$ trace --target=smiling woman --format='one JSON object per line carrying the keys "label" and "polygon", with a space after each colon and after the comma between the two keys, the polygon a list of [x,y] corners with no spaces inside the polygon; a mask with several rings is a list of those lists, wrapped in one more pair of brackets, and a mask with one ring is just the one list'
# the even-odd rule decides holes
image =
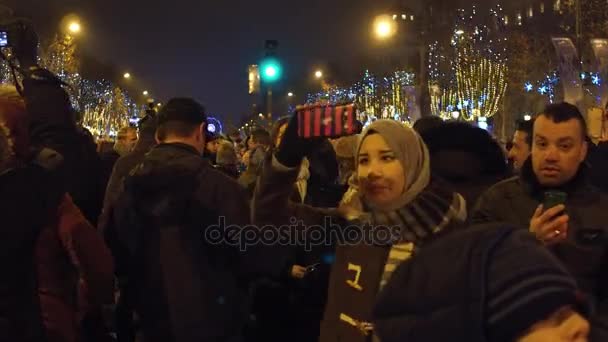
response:
{"label": "smiling woman", "polygon": [[[355,156],[356,172],[350,180],[350,187],[338,209],[316,208],[288,202],[291,186],[297,177],[299,160],[310,153],[315,142],[301,140],[297,134],[297,120],[291,120],[272,160],[265,163],[261,178],[257,185],[253,203],[253,218],[256,223],[283,225],[292,217],[303,222],[308,232],[315,233],[314,241],[306,241],[307,245],[338,243],[335,260],[332,265],[326,310],[320,333],[320,341],[366,341],[375,332],[371,320],[371,310],[375,297],[390,278],[397,265],[410,258],[428,242],[454,230],[461,225],[466,218],[466,207],[463,197],[439,187],[431,179],[429,153],[425,144],[415,131],[392,120],[379,120],[371,124],[361,135]],[[331,241],[334,236],[339,236],[338,241]]]}

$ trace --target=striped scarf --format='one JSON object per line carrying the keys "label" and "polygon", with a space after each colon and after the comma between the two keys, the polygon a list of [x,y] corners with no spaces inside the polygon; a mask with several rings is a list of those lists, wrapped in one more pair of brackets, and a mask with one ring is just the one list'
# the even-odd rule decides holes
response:
{"label": "striped scarf", "polygon": [[345,195],[338,210],[348,220],[373,226],[400,227],[401,239],[391,247],[381,280],[380,286],[381,290],[386,284],[394,271],[400,263],[410,258],[423,243],[431,239],[450,225],[464,222],[467,216],[466,203],[463,197],[457,193],[448,192],[432,185],[428,187],[409,203],[400,209],[387,212],[371,211],[365,210],[356,185],[352,184]]}
{"label": "striped scarf", "polygon": [[452,224],[463,223],[466,219],[467,213],[465,200],[460,194],[454,193],[449,194],[438,191],[425,190],[416,199],[403,208],[387,213],[372,213],[372,224],[379,225],[399,226],[401,230],[401,241],[391,247],[380,283],[380,290],[384,287],[399,264],[409,259],[421,245],[430,240],[439,233]]}

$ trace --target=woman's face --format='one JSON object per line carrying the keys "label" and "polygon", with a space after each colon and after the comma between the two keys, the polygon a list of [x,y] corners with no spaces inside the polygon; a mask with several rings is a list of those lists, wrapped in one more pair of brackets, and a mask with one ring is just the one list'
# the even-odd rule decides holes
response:
{"label": "woman's face", "polygon": [[555,342],[587,342],[590,328],[588,321],[569,307],[564,307],[553,314],[547,319],[535,324],[525,336],[517,340],[519,342],[544,342],[548,341]]}
{"label": "woman's face", "polygon": [[378,134],[370,134],[363,140],[358,156],[357,173],[361,191],[366,200],[377,207],[381,207],[385,205],[389,205],[400,197],[403,193],[405,189],[405,172],[400,161],[396,157],[395,153],[390,148],[383,137]]}

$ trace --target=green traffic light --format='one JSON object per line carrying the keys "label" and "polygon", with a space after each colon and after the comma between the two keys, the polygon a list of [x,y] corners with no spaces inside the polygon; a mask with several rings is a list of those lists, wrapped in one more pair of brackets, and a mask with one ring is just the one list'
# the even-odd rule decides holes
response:
{"label": "green traffic light", "polygon": [[272,58],[268,58],[263,60],[261,64],[262,75],[262,81],[271,83],[278,81],[281,77],[281,66],[277,59]]}

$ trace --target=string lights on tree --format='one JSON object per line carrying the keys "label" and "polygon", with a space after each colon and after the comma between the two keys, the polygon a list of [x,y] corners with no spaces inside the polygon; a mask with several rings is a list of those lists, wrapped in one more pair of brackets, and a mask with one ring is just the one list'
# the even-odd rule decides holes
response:
{"label": "string lights on tree", "polygon": [[507,62],[506,39],[502,34],[503,22],[502,8],[498,6],[490,10],[490,15],[478,15],[475,6],[469,13],[463,9],[458,10],[458,16],[449,45],[436,42],[429,45],[429,87],[432,113],[447,119],[457,118],[470,121],[479,121],[479,118],[489,118],[495,115],[500,109],[505,96],[507,85],[506,79],[508,70]]}
{"label": "string lights on tree", "polygon": [[359,109],[360,117],[359,119],[364,122],[378,118],[391,119],[402,121],[407,121],[409,116],[409,109],[414,105],[412,96],[408,89],[415,85],[415,78],[414,73],[403,71],[397,71],[386,77],[379,78],[366,70],[360,81],[349,87],[341,87],[333,86],[327,87],[320,92],[307,95],[307,103],[329,102],[333,104],[347,102],[354,102]]}

